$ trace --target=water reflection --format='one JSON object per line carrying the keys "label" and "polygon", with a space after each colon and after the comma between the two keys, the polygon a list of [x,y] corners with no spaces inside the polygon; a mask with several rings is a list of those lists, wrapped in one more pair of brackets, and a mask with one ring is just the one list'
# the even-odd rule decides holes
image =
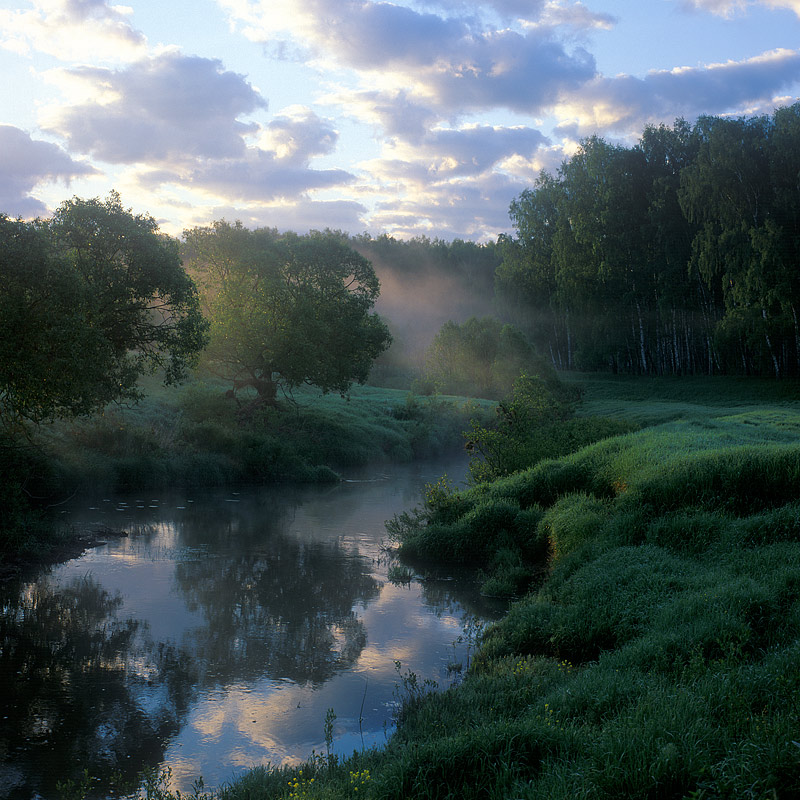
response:
{"label": "water reflection", "polygon": [[132,779],[145,767],[170,765],[177,788],[187,789],[201,773],[209,786],[218,785],[256,763],[297,761],[322,748],[324,713],[332,706],[338,715],[335,730],[338,752],[381,741],[391,717],[396,659],[422,676],[443,681],[466,617],[489,612],[465,599],[474,588],[451,581],[395,586],[387,582],[382,543],[385,519],[417,502],[423,484],[436,476],[407,467],[381,479],[324,488],[304,487],[142,498],[100,498],[76,506],[72,516],[77,525],[122,525],[129,533],[33,581],[4,587],[0,617],[0,679],[4,688],[0,729],[0,799],[55,798],[55,781],[79,775],[86,767],[98,778],[98,797],[107,790],[112,772]]}
{"label": "water reflection", "polygon": [[13,584],[3,592],[0,620],[0,680],[3,686],[2,717],[0,724],[0,797],[53,796],[56,782],[76,773],[76,764],[107,782],[113,773],[132,780],[143,763],[158,763],[163,756],[165,742],[179,730],[190,703],[195,679],[190,661],[174,647],[151,640],[142,622],[118,616],[123,601],[120,595],[108,592],[86,575],[57,586],[46,578],[35,583]]}
{"label": "water reflection", "polygon": [[[177,563],[174,578],[189,608],[202,610],[205,624],[191,632],[191,650],[202,659],[208,682],[221,685],[231,681],[250,680],[264,676],[289,679],[299,684],[325,682],[336,672],[351,667],[364,647],[367,632],[353,610],[357,604],[365,605],[378,595],[380,587],[360,553],[343,547],[339,542],[306,542],[272,531],[268,537],[258,537],[258,554],[235,553],[223,558],[206,558]],[[242,539],[252,540],[249,530],[242,532]]]}

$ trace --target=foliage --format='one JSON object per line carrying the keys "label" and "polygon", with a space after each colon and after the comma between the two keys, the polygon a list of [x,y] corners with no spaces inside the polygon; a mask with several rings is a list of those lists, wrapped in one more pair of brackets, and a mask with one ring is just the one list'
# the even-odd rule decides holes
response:
{"label": "foliage", "polygon": [[436,335],[426,354],[424,380],[441,392],[485,398],[498,399],[509,392],[514,381],[521,372],[531,371],[545,376],[551,385],[558,382],[552,367],[537,355],[521,331],[492,317],[471,318],[462,324],[447,321]]}
{"label": "foliage", "polygon": [[234,391],[249,385],[256,390],[260,402],[275,404],[278,389],[291,390],[304,383],[345,394],[353,382],[365,383],[374,359],[392,342],[387,327],[371,310],[379,294],[379,282],[370,264],[336,234],[313,232],[305,236],[268,229],[248,230],[241,225],[218,221],[208,227],[185,231],[184,251],[187,265],[200,282],[211,323],[211,340],[206,356],[206,363],[215,374],[233,382]]}
{"label": "foliage", "polygon": [[72,199],[60,205],[52,219],[28,223],[0,216],[0,275],[3,287],[0,300],[0,413],[6,425],[19,420],[41,421],[86,414],[98,410],[111,401],[138,399],[137,379],[144,373],[162,369],[168,384],[181,379],[203,345],[205,325],[201,317],[195,287],[181,266],[176,243],[159,234],[154,219],[126,211],[114,192],[105,201]]}
{"label": "foliage", "polygon": [[477,421],[472,422],[470,431],[465,434],[470,455],[470,479],[475,483],[490,481],[530,467],[543,459],[559,457],[578,450],[594,441],[628,432],[636,427],[624,420],[598,417],[573,417],[573,402],[578,396],[574,388],[551,380],[549,385],[543,378],[522,373],[515,382],[511,394],[497,405],[497,419],[493,426],[485,426]]}
{"label": "foliage", "polygon": [[739,118],[700,117],[694,126],[678,119],[673,126],[646,126],[637,145],[628,149],[591,136],[554,176],[544,173],[512,203],[510,210],[517,237],[500,237],[503,260],[497,272],[497,292],[542,353],[549,353],[557,367],[650,375],[735,374],[783,376],[800,374],[800,325],[797,314],[800,285],[794,266],[800,253],[800,219],[796,193],[800,146],[800,103],[776,111],[772,117]]}

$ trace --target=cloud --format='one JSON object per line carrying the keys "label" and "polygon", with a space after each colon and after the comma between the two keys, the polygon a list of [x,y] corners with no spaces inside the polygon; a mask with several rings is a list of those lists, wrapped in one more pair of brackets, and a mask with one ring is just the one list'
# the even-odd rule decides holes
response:
{"label": "cloud", "polygon": [[320,97],[319,102],[326,105],[336,105],[342,113],[374,127],[378,137],[398,138],[413,143],[421,141],[427,131],[442,119],[441,112],[434,109],[433,105],[427,105],[416,100],[406,90],[390,91],[383,90],[349,91],[342,90]]}
{"label": "cloud", "polygon": [[477,110],[503,107],[522,113],[537,113],[551,104],[565,91],[575,90],[595,75],[595,60],[587,51],[579,48],[572,54],[567,53],[561,43],[536,30],[523,35],[506,30],[474,37],[464,49],[453,54],[451,60],[422,71],[419,76],[418,87],[421,93],[430,97],[444,108],[453,111]]}
{"label": "cloud", "polygon": [[[378,74],[384,91],[403,91],[420,103],[434,104],[444,113],[503,107],[532,114],[553,101],[563,90],[573,90],[596,74],[594,58],[582,47],[569,52],[550,27],[536,27],[523,31],[485,25],[471,16],[447,17],[387,2],[366,2],[351,0],[219,0],[249,37],[262,43],[287,34],[306,44],[316,57],[318,64],[352,69],[374,79]],[[495,7],[504,12],[527,7],[523,2],[496,2]],[[549,3],[550,8],[568,9],[560,4]],[[545,7],[534,3],[538,11]]]}
{"label": "cloud", "polygon": [[301,106],[286,108],[267,125],[259,143],[262,148],[274,152],[276,157],[284,162],[307,164],[311,157],[319,155],[327,155],[335,150],[338,134],[330,120],[322,119],[309,109]]}
{"label": "cloud", "polygon": [[617,18],[610,14],[592,11],[581,2],[569,3],[563,3],[556,0],[549,0],[545,4],[540,18],[535,24],[552,28],[563,27],[568,27],[576,30],[609,29],[617,22]]}
{"label": "cloud", "polygon": [[201,214],[196,214],[194,220],[188,226],[205,225],[213,219],[241,220],[246,227],[275,227],[283,231],[292,230],[302,234],[312,229],[321,230],[328,228],[349,231],[363,231],[368,226],[365,220],[367,209],[361,203],[350,200],[317,201],[305,197],[288,204],[260,204],[252,206],[220,205],[209,209]]}
{"label": "cloud", "polygon": [[559,117],[566,120],[557,127],[557,132],[575,137],[588,135],[596,131],[616,131],[626,133],[638,133],[645,123],[684,116],[691,119],[701,114],[721,114],[740,111],[743,106],[763,103],[800,82],[800,51],[780,49],[743,61],[734,61],[694,68],[687,67],[650,72],[643,78],[624,75],[611,78],[599,77],[588,83],[558,108]]}
{"label": "cloud", "polygon": [[480,125],[471,125],[459,129],[447,128],[435,128],[429,131],[416,146],[401,144],[391,149],[397,157],[386,164],[396,166],[383,173],[399,178],[402,171],[396,168],[400,165],[406,165],[405,177],[421,182],[447,179],[460,176],[479,175],[490,171],[500,162],[515,156],[534,158],[539,148],[547,144],[548,140],[540,131],[523,126],[507,127]]}
{"label": "cloud", "polygon": [[462,16],[476,15],[480,11],[493,11],[501,20],[538,19],[547,0],[490,0],[479,5],[467,0],[431,0],[427,2],[421,0],[413,5],[419,8],[440,11],[446,13],[456,13]]}
{"label": "cloud", "polygon": [[269,202],[281,199],[295,199],[310,191],[336,187],[353,182],[355,175],[342,169],[314,170],[303,164],[284,163],[273,154],[257,148],[248,148],[243,156],[237,159],[213,160],[203,164],[173,171],[167,170],[158,170],[142,173],[140,177],[140,185],[154,189],[164,184],[172,183],[209,192],[232,201],[250,201]]}
{"label": "cloud", "polygon": [[146,40],[142,33],[133,28],[128,19],[131,9],[121,6],[110,6],[103,0],[32,0],[33,10],[0,10],[0,43],[8,49],[23,53],[35,50],[54,56],[63,61],[81,61],[89,57],[96,61],[127,61],[142,57],[146,50]]}
{"label": "cloud", "polygon": [[42,128],[63,137],[72,151],[91,154],[95,158],[112,163],[126,163],[160,161],[180,161],[190,158],[219,158],[242,157],[245,153],[244,134],[256,132],[256,126],[240,122],[238,118],[267,106],[266,101],[241,75],[224,70],[219,60],[183,55],[173,50],[139,61],[123,69],[115,70],[98,67],[78,67],[61,71],[64,77],[84,83],[99,100],[51,109],[42,117]]}
{"label": "cloud", "polygon": [[338,134],[330,120],[321,118],[308,108],[297,106],[286,109],[271,120],[263,130],[257,146],[249,146],[230,158],[185,159],[180,163],[151,170],[140,174],[140,185],[154,189],[168,183],[199,189],[233,201],[258,201],[266,203],[300,197],[310,191],[326,189],[352,183],[355,179],[353,173],[340,169],[312,169],[309,162],[316,156],[328,154],[334,150],[338,139]]}
{"label": "cloud", "polygon": [[34,140],[25,132],[10,125],[0,125],[0,175],[4,176],[0,184],[0,211],[10,216],[21,216],[27,218],[46,214],[47,208],[43,203],[30,194],[39,183],[61,180],[68,183],[71,178],[93,174],[97,171],[90,166],[75,161],[57,145],[39,140]]}
{"label": "cloud", "polygon": [[263,126],[240,118],[268,107],[264,97],[241,75],[225,70],[219,60],[184,55],[171,49],[117,70],[99,67],[79,67],[57,71],[53,77],[68,92],[75,92],[75,84],[84,91],[81,101],[48,109],[42,114],[41,127],[64,138],[69,149],[112,164],[136,165],[139,170],[138,185],[153,190],[168,184],[195,189],[230,202],[269,202],[302,196],[311,191],[331,188],[352,182],[355,176],[344,169],[311,169],[311,159],[334,152],[339,136],[332,122],[301,106],[289,107]]}
{"label": "cloud", "polygon": [[511,200],[519,194],[526,185],[503,175],[493,173],[486,176],[432,185],[425,190],[394,200],[386,200],[377,205],[369,220],[371,228],[401,237],[409,237],[425,233],[446,239],[458,237],[475,239],[494,240],[499,232],[509,231],[508,210]]}
{"label": "cloud", "polygon": [[791,10],[800,17],[800,0],[763,0],[764,4],[769,7],[778,8],[785,8]]}
{"label": "cloud", "polygon": [[745,11],[748,6],[760,5],[777,9],[789,9],[800,17],[800,0],[683,0],[683,7],[692,10],[703,10],[722,17],[729,18],[739,12]]}
{"label": "cloud", "polygon": [[700,10],[707,11],[713,14],[727,18],[731,17],[734,13],[744,10],[748,4],[748,0],[682,0],[682,5],[688,10]]}

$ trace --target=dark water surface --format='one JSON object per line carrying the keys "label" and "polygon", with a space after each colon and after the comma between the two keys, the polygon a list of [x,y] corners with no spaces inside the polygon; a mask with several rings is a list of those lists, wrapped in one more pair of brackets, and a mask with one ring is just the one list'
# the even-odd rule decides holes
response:
{"label": "dark water surface", "polygon": [[334,751],[346,755],[361,747],[384,742],[390,726],[399,683],[395,663],[445,687],[451,681],[450,663],[467,661],[468,641],[458,642],[470,617],[488,618],[498,611],[481,603],[471,584],[442,580],[393,584],[387,578],[384,520],[419,503],[424,485],[445,472],[458,479],[464,475],[464,462],[428,463],[375,469],[332,487],[289,486],[152,493],[76,500],[68,516],[76,525],[121,528],[129,532],[31,580],[17,581],[0,589],[0,798],[57,800],[56,782],[90,769],[101,797],[118,777],[133,781],[148,767],[170,767],[174,787],[186,791],[200,774],[208,787],[220,786],[258,763],[294,763],[324,750],[325,711],[335,709]]}

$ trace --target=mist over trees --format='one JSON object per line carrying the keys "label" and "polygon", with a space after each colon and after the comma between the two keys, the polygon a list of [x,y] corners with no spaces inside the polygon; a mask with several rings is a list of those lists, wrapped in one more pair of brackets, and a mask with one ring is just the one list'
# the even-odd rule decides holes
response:
{"label": "mist over trees", "polygon": [[499,399],[510,392],[516,379],[522,372],[532,371],[553,381],[556,377],[553,368],[536,353],[522,332],[512,324],[504,324],[492,317],[471,317],[461,325],[449,320],[439,330],[426,352],[423,381],[430,385],[430,390],[450,394]]}
{"label": "mist over trees", "polygon": [[800,252],[800,103],[761,117],[735,119],[703,116],[693,125],[678,119],[673,126],[647,126],[636,146],[627,148],[591,136],[554,176],[544,173],[512,203],[510,212],[517,236],[499,238],[503,260],[497,272],[497,291],[511,317],[525,328],[537,346],[558,368],[597,369],[642,374],[732,374],[791,376],[800,375],[800,275],[797,268]]}
{"label": "mist over trees", "polygon": [[378,358],[370,379],[404,389],[423,369],[427,350],[440,328],[449,321],[461,323],[474,316],[480,317],[495,314],[494,293],[495,271],[501,260],[500,250],[494,242],[478,243],[456,239],[450,242],[421,236],[402,241],[384,234],[374,238],[367,233],[345,239],[349,244],[372,263],[381,284],[381,294],[376,303],[376,309],[389,325],[394,339],[392,347]]}
{"label": "mist over trees", "polygon": [[379,316],[371,311],[381,288],[371,264],[348,245],[342,236],[332,232],[312,232],[305,236],[264,228],[252,230],[220,220],[207,227],[185,231],[184,251],[186,266],[197,277],[211,326],[209,344],[203,359],[212,372],[233,382],[233,390],[250,386],[257,391],[258,403],[275,404],[278,389],[290,390],[304,383],[329,391],[347,392],[353,382],[365,383],[374,360],[391,342],[390,332]]}

